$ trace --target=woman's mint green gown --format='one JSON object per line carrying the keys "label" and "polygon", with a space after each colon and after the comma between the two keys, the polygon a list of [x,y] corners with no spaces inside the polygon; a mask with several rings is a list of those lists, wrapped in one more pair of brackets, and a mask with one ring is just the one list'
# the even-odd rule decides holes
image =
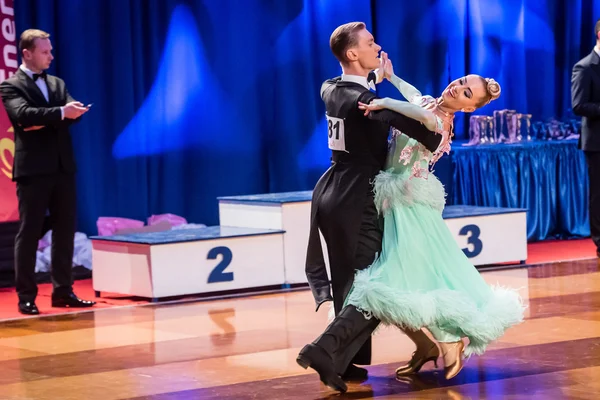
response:
{"label": "woman's mint green gown", "polygon": [[[414,330],[426,327],[439,342],[455,342],[466,336],[469,340],[464,356],[483,353],[490,342],[502,336],[507,328],[523,321],[524,307],[517,291],[497,286],[490,287],[458,246],[442,217],[445,200],[443,184],[429,171],[429,166],[451,148],[446,138],[434,154],[412,139],[394,129],[390,145],[386,167],[376,178],[374,185],[376,206],[384,218],[382,252],[370,267],[356,273],[354,285],[345,303],[354,305],[368,317],[374,316],[386,324]],[[419,99],[419,104],[424,105],[434,99],[428,96]],[[438,133],[448,135],[443,130],[442,121],[438,119]]]}

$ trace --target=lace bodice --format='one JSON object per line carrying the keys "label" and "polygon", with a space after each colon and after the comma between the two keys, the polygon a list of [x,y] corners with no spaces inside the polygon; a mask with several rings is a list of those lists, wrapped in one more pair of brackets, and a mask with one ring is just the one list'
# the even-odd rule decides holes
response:
{"label": "lace bodice", "polygon": [[[414,139],[410,138],[396,129],[392,127],[392,136],[389,143],[388,154],[385,169],[393,173],[403,174],[409,172],[411,178],[422,178],[427,179],[431,167],[445,154],[449,154],[450,150],[450,132],[445,128],[442,119],[436,116],[436,133],[443,136],[442,140],[436,151],[432,153],[424,146]],[[410,102],[425,108],[432,108],[436,100],[430,96],[415,96]]]}

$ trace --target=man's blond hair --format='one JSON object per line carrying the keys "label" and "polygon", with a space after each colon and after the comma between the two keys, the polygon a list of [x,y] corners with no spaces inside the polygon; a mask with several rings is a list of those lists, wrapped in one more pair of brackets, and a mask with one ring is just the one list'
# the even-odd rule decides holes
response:
{"label": "man's blond hair", "polygon": [[334,55],[340,63],[345,64],[349,62],[346,53],[348,49],[357,45],[358,43],[358,32],[367,28],[363,22],[350,22],[337,27],[331,35],[330,38],[330,47]]}
{"label": "man's blond hair", "polygon": [[35,51],[35,39],[45,39],[50,37],[50,34],[44,31],[37,29],[28,29],[21,34],[19,44],[19,48],[22,55],[24,50],[26,49],[30,51]]}

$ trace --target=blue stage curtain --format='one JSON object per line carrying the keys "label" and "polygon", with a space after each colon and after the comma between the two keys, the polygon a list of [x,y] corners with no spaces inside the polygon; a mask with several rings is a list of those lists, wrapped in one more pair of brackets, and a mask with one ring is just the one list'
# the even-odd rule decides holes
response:
{"label": "blue stage curtain", "polygon": [[455,147],[452,156],[454,176],[453,204],[519,208],[527,208],[528,240],[535,241],[551,238],[581,237],[590,235],[588,205],[588,176],[584,155],[577,147],[576,141],[561,142],[537,142],[522,144],[481,146],[477,147]]}
{"label": "blue stage curtain", "polygon": [[[89,234],[96,232],[95,222],[99,216],[119,216],[142,219],[157,213],[175,213],[197,223],[218,224],[217,196],[303,190],[311,189],[330,163],[326,145],[324,108],[318,92],[323,80],[340,74],[340,68],[327,46],[330,34],[337,25],[354,20],[364,21],[393,60],[397,73],[426,93],[437,95],[451,79],[472,71],[496,78],[503,86],[502,98],[480,111],[484,114],[501,107],[532,113],[535,119],[562,115],[569,102],[570,66],[593,48],[593,24],[600,15],[600,1],[580,0],[423,0],[419,1],[375,0],[247,0],[19,0],[14,2],[17,33],[33,26],[50,32],[56,58],[49,72],[63,78],[76,100],[94,104],[91,111],[72,130],[78,165],[78,229]],[[399,97],[388,82],[379,91],[381,95]],[[463,116],[457,119],[457,139],[465,135]],[[439,163],[438,174],[448,175]]]}
{"label": "blue stage curtain", "polygon": [[170,213],[180,215],[195,223],[219,224],[217,196],[304,190],[311,189],[329,164],[323,106],[319,93],[320,84],[326,79],[340,74],[340,67],[330,51],[328,40],[336,26],[351,20],[365,21],[371,30],[370,0],[286,1],[252,0],[245,1],[107,0],[64,1],[56,0],[20,0],[15,2],[17,32],[33,27],[49,31],[56,57],[49,72],[63,78],[73,96],[85,104],[93,103],[91,111],[72,130],[78,165],[78,230],[91,234],[96,233],[96,221],[99,216],[117,216],[144,219],[153,214]]}
{"label": "blue stage curtain", "polygon": [[[521,113],[532,114],[534,120],[563,116],[570,107],[570,78],[572,66],[581,58],[591,52],[595,43],[594,24],[600,17],[600,1],[584,0],[427,0],[413,1],[377,0],[375,11],[376,39],[389,54],[398,75],[412,83],[424,93],[438,96],[450,81],[467,74],[473,73],[496,79],[502,85],[502,94],[499,99],[474,113],[490,115],[497,109],[514,109]],[[468,115],[458,115],[455,121],[456,139],[465,139],[468,134]],[[382,95],[398,98],[399,94],[390,84],[380,91]]]}

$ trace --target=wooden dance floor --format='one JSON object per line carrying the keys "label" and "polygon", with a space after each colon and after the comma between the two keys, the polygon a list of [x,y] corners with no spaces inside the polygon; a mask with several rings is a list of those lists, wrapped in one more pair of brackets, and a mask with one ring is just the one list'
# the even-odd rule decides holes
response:
{"label": "wooden dance floor", "polygon": [[487,281],[519,288],[529,307],[526,321],[510,330],[481,357],[473,356],[456,378],[446,382],[441,358],[438,372],[429,363],[421,373],[406,381],[395,380],[394,369],[412,356],[412,343],[398,331],[385,328],[374,337],[374,358],[369,380],[361,384],[350,384],[347,394],[338,395],[320,383],[316,374],[299,367],[294,360],[300,348],[317,337],[326,325],[328,308],[315,313],[311,293],[306,290],[270,295],[214,301],[106,309],[92,312],[0,322],[0,399],[104,400],[119,399],[325,399],[329,398],[352,399],[599,399],[600,394],[600,267],[597,260],[591,260],[483,273]]}

